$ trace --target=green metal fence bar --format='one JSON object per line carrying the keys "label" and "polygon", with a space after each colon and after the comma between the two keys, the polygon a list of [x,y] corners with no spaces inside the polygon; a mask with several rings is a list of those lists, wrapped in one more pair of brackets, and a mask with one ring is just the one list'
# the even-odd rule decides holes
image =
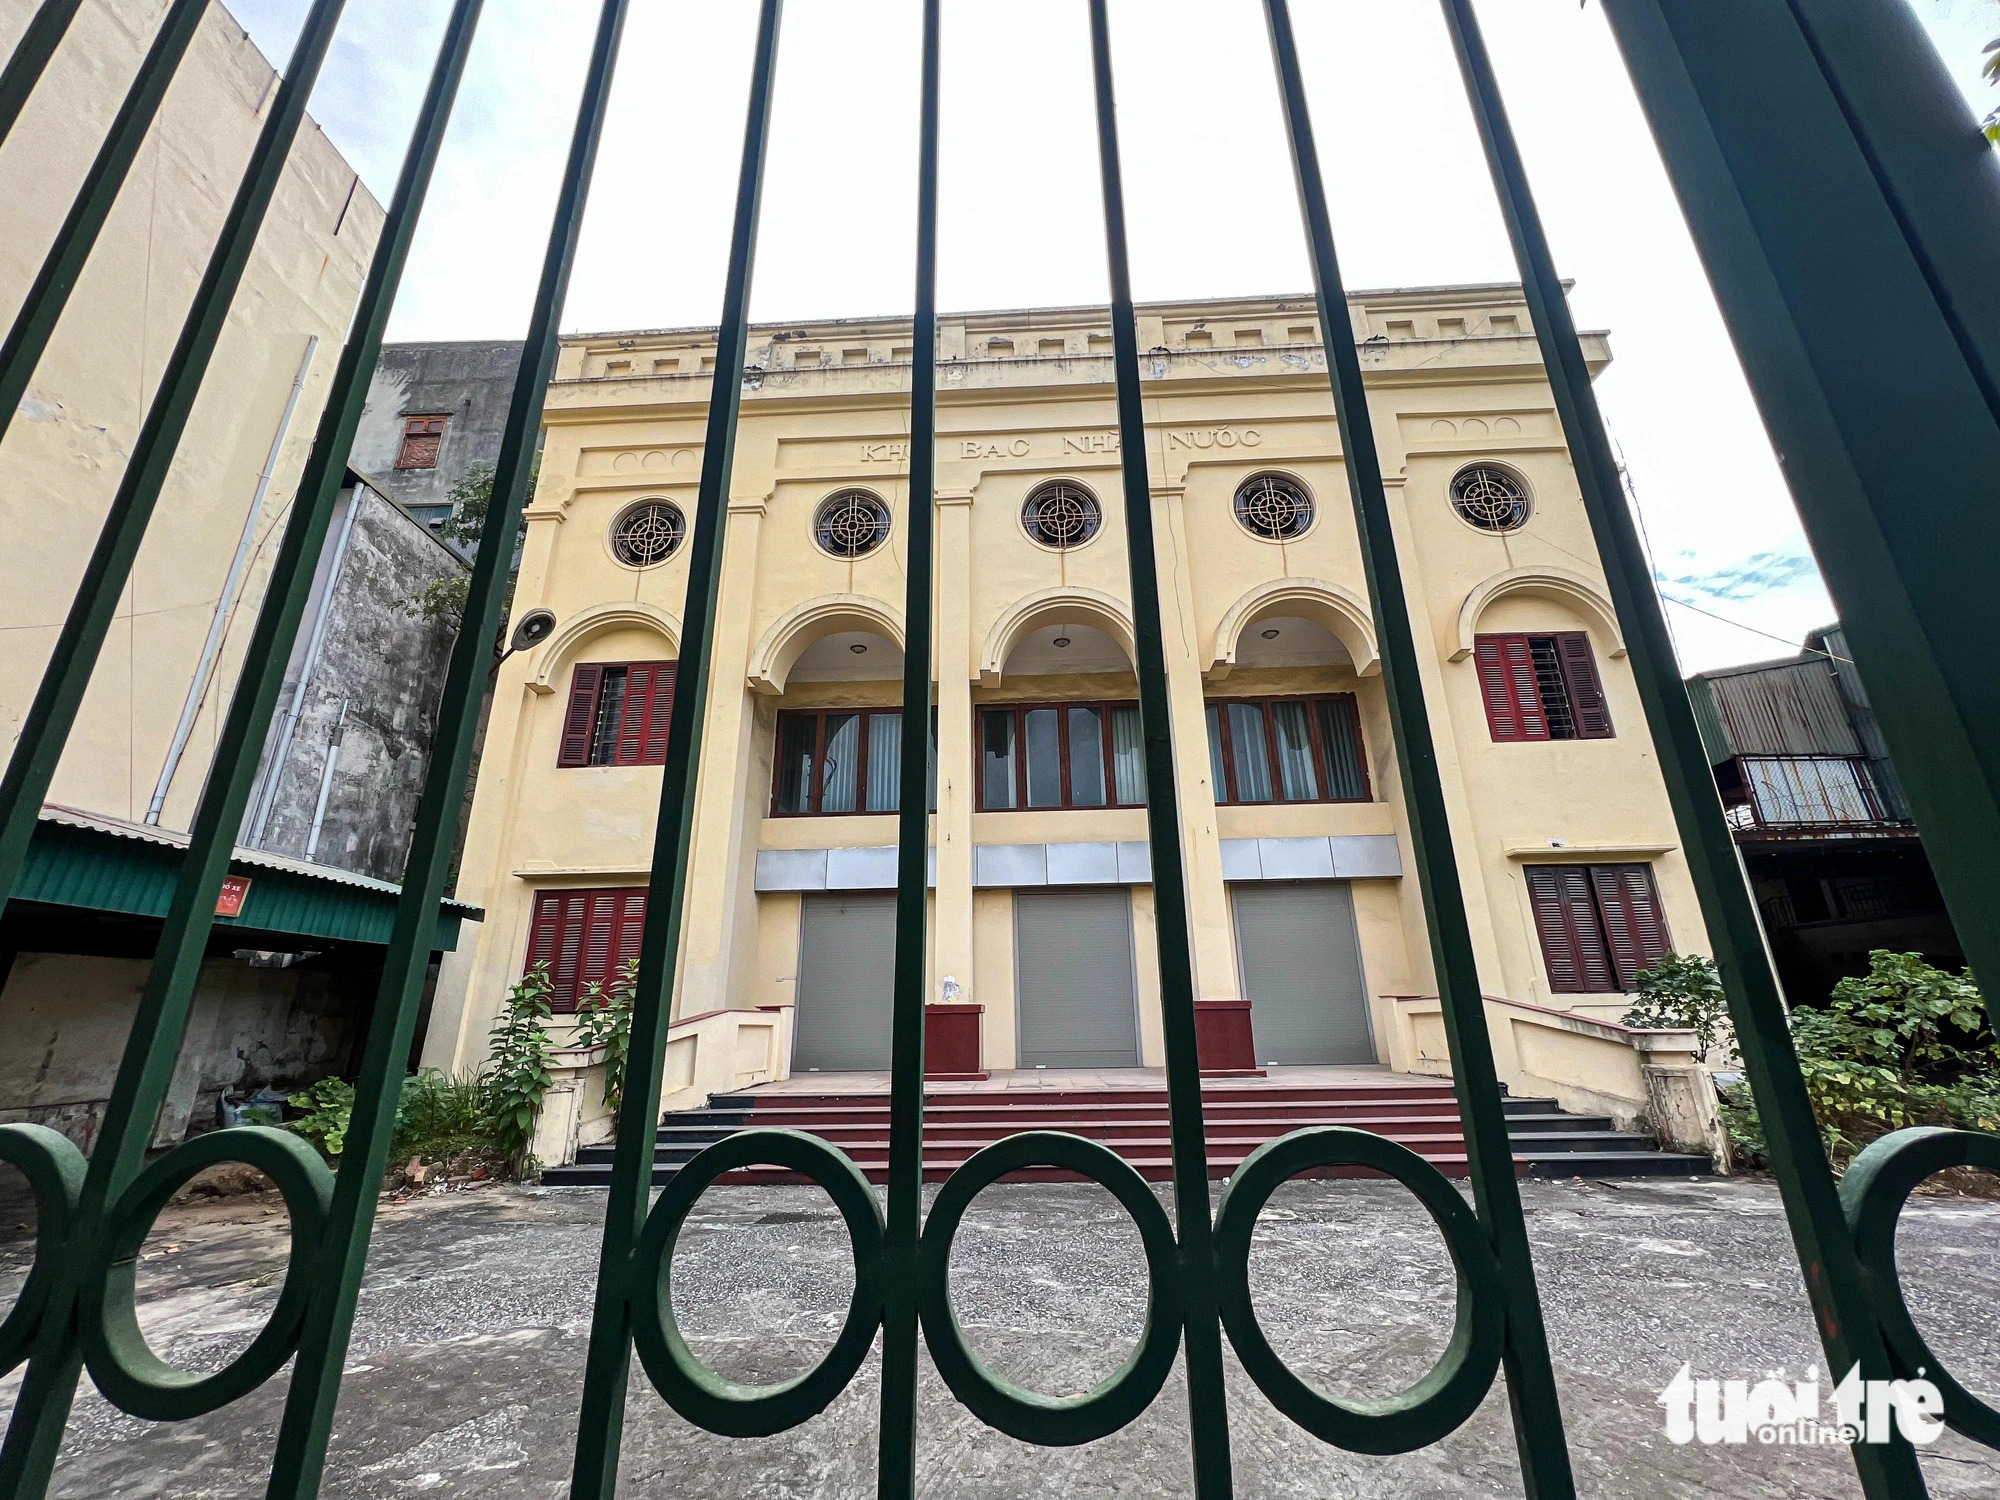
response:
{"label": "green metal fence bar", "polygon": [[1089,12],[1098,143],[1108,262],[1122,480],[1147,790],[1147,818],[1167,1081],[1196,1493],[1206,1500],[1219,1500],[1232,1492],[1229,1431],[1195,1015],[1194,976],[1162,619],[1135,311],[1132,296],[1110,39],[1105,0],[1090,0]]}
{"label": "green metal fence bar", "polygon": [[885,1255],[883,1267],[883,1374],[878,1446],[878,1494],[885,1500],[906,1500],[914,1494],[918,1305],[918,1258],[922,1213],[927,925],[932,739],[930,727],[934,668],[935,474],[937,315],[936,298],[940,28],[940,0],[924,0],[921,46],[916,270],[908,479],[906,485],[907,542],[894,997]]}
{"label": "green metal fence bar", "polygon": [[633,1298],[653,1295],[634,1275],[635,1250],[645,1227],[683,917],[726,527],[728,502],[748,340],[748,312],[782,12],[782,0],[761,0],[732,235],[695,514],[689,541],[689,574],[632,1020],[627,1082],[621,1105],[571,1487],[574,1500],[613,1500],[634,1330]]}
{"label": "green metal fence bar", "polygon": [[[89,1283],[97,1268],[91,1245],[120,1237],[122,1214],[111,1210],[138,1172],[176,1062],[219,891],[268,722],[303,611],[383,334],[484,0],[457,0],[413,134],[412,142],[286,533],[275,562],[190,839],[145,992],[129,1034],[117,1082],[81,1192],[65,1256],[66,1294],[77,1310],[53,1303],[50,1317],[73,1321],[91,1350],[101,1336],[111,1341],[91,1365],[94,1378],[118,1401],[132,1369],[151,1365],[129,1329],[101,1330]],[[35,1381],[36,1397],[18,1405],[9,1441],[20,1463],[0,1462],[6,1493],[29,1495],[44,1488],[77,1373],[72,1361],[66,1381]],[[201,1150],[227,1160],[234,1146],[259,1147],[251,1137],[214,1137],[199,1142]],[[310,1247],[319,1226],[293,1222],[294,1255]],[[162,1398],[142,1375],[137,1393],[143,1403]],[[169,1161],[199,1153],[193,1143],[171,1154]],[[290,1335],[275,1314],[269,1332]]]}
{"label": "green metal fence bar", "polygon": [[628,0],[605,0],[589,58],[538,287],[496,463],[491,500],[470,575],[460,631],[450,660],[419,809],[332,1202],[314,1299],[308,1308],[267,1494],[271,1500],[308,1500],[318,1493],[354,1312],[428,964],[436,915],[448,876],[495,638],[506,603],[508,576],[539,442],[542,412],[559,347],[559,326],[603,130]]}
{"label": "green metal fence bar", "polygon": [[5,435],[146,136],[167,89],[208,9],[207,0],[175,0],[146,56],[0,350],[0,439]]}
{"label": "green metal fence bar", "polygon": [[0,790],[0,895],[13,891],[32,833],[123,589],[168,475],[263,221],[278,185],[345,0],[315,0],[171,356],[168,361],[35,698],[24,720]]}
{"label": "green metal fence bar", "polygon": [[[1543,359],[1701,906],[1753,1088],[1830,1365],[1837,1378],[1859,1360],[1866,1378],[1889,1379],[1886,1352],[1876,1329],[1790,1037],[1784,1007],[1757,916],[1686,694],[1648,559],[1625,495],[1576,331],[1475,14],[1467,0],[1440,0],[1517,260]],[[1899,1438],[1893,1445],[1856,1443],[1855,1457],[1870,1495],[1921,1494],[1913,1450]]]}
{"label": "green metal fence bar", "polygon": [[1431,945],[1478,1211],[1500,1265],[1508,1304],[1505,1362],[1508,1390],[1527,1494],[1537,1500],[1561,1500],[1575,1492],[1485,1012],[1407,601],[1344,289],[1287,0],[1266,0],[1265,7],[1313,274],[1354,513],[1379,638],[1385,687],[1420,886],[1429,922]]}
{"label": "green metal fence bar", "polygon": [[4,144],[81,4],[81,0],[45,0],[18,41],[4,70],[0,70],[0,144]]}
{"label": "green metal fence bar", "polygon": [[2000,543],[1992,524],[1993,475],[2000,472],[2000,309],[1993,294],[1993,247],[2000,232],[2000,168],[1915,18],[1896,0],[1770,0],[1726,9],[1616,0],[1605,7],[1775,447],[1925,840],[1925,849],[1974,972],[1989,979],[2000,969],[2000,688],[1987,639]]}

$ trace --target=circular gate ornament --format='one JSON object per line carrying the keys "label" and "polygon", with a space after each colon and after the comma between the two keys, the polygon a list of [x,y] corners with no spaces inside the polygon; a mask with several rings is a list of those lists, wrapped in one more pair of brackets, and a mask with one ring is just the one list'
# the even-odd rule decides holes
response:
{"label": "circular gate ornament", "polygon": [[[314,1148],[298,1135],[271,1127],[248,1126],[216,1131],[190,1140],[144,1171],[109,1209],[88,1284],[96,1289],[83,1298],[82,1348],[92,1379],[109,1402],[131,1415],[154,1421],[181,1421],[218,1410],[252,1391],[283,1367],[297,1349],[310,1299],[334,1187],[333,1176]],[[222,1163],[244,1164],[264,1173],[278,1188],[289,1215],[289,1254],[278,1301],[252,1343],[218,1372],[198,1374],[169,1365],[154,1353],[138,1324],[136,1308],[136,1261],[155,1220],[175,1194],[203,1170]]]}
{"label": "circular gate ornament", "polygon": [[[1304,1128],[1260,1147],[1247,1158],[1223,1194],[1216,1222],[1215,1249],[1222,1320],[1245,1371],[1279,1410],[1312,1435],[1350,1451],[1382,1455],[1413,1451],[1440,1440],[1470,1418],[1490,1388],[1499,1366],[1505,1330],[1504,1295],[1499,1270],[1479,1221],[1454,1186],[1431,1163],[1399,1143],[1352,1127]],[[1350,1403],[1323,1392],[1292,1372],[1266,1337],[1255,1310],[1248,1279],[1248,1256],[1257,1217],[1277,1187],[1307,1171],[1332,1166],[1365,1166],[1398,1180],[1416,1196],[1441,1231],[1457,1274],[1457,1306],[1451,1339],[1440,1361],[1415,1384],[1386,1399]]]}
{"label": "circular gate ornament", "polygon": [[1497,465],[1475,464],[1460,470],[1452,479],[1448,490],[1454,509],[1461,519],[1477,529],[1497,534],[1516,530],[1526,523],[1532,509],[1526,485],[1512,472]]}
{"label": "circular gate ornament", "polygon": [[1313,501],[1300,485],[1283,475],[1267,474],[1252,477],[1239,487],[1234,498],[1234,513],[1239,523],[1254,536],[1271,541],[1287,541],[1303,535],[1312,525],[1315,517]]}
{"label": "circular gate ornament", "polygon": [[1914,1322],[1902,1287],[1895,1257],[1896,1224],[1911,1192],[1928,1177],[1952,1167],[1974,1167],[2000,1174],[2000,1135],[1927,1126],[1901,1129],[1878,1139],[1857,1155],[1839,1183],[1839,1197],[1862,1268],[1866,1293],[1894,1360],[1905,1378],[1916,1377],[1921,1370],[1943,1397],[1945,1422],[1960,1434],[1991,1447],[2000,1447],[2000,1410],[1976,1396],[1945,1369]]}
{"label": "circular gate ornament", "polygon": [[[1073,1446],[1106,1436],[1128,1425],[1154,1401],[1174,1365],[1182,1327],[1183,1306],[1177,1241],[1171,1223],[1150,1187],[1127,1162],[1097,1142],[1059,1131],[1030,1131],[1014,1134],[972,1155],[942,1186],[926,1220],[918,1255],[918,1303],[926,1341],[937,1369],[956,1398],[986,1424],[1014,1438],[1044,1446]],[[979,1193],[1013,1170],[1038,1167],[1066,1168],[1102,1185],[1126,1208],[1139,1232],[1150,1278],[1146,1324],[1135,1349],[1118,1371],[1081,1396],[1057,1397],[1016,1386],[987,1368],[970,1348],[951,1305],[949,1279],[952,1243],[964,1213]]]}
{"label": "circular gate ornament", "polygon": [[1031,540],[1055,550],[1066,551],[1084,545],[1097,535],[1101,527],[1102,515],[1098,502],[1089,492],[1074,484],[1059,481],[1042,485],[1030,494],[1023,507],[1022,523]]}
{"label": "circular gate ornament", "polygon": [[680,509],[670,502],[655,500],[638,503],[621,513],[613,527],[612,548],[619,561],[636,568],[652,567],[666,561],[678,551],[686,535],[686,521]]}
{"label": "circular gate ornament", "polygon": [[877,550],[888,538],[891,528],[891,515],[886,505],[875,494],[862,490],[848,490],[831,495],[819,505],[814,524],[815,539],[821,548],[836,557],[852,560]]}
{"label": "circular gate ornament", "polygon": [[[731,1437],[769,1436],[789,1429],[821,1413],[847,1385],[869,1351],[882,1318],[880,1285],[884,1227],[873,1189],[851,1158],[819,1139],[795,1130],[747,1129],[710,1146],[676,1172],[652,1208],[633,1256],[627,1294],[636,1349],[653,1385],[678,1414],[709,1431]],[[722,1174],[745,1166],[777,1166],[805,1175],[824,1189],[845,1221],[854,1258],[854,1288],[845,1321],[833,1347],[813,1370],[775,1385],[745,1385],[730,1381],[700,1361],[686,1343],[670,1301],[673,1252],[686,1217],[698,1199]]]}

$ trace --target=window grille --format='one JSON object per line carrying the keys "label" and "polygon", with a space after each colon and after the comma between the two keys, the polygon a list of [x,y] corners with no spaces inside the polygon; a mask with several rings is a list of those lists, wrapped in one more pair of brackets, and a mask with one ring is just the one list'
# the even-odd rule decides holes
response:
{"label": "window grille", "polygon": [[1492,739],[1497,742],[1610,738],[1614,731],[1587,632],[1484,634],[1475,638],[1475,660]]}
{"label": "window grille", "polygon": [[621,563],[637,568],[653,567],[668,560],[678,551],[686,535],[686,521],[680,509],[670,502],[656,500],[638,503],[622,512],[614,523],[611,538],[613,552]]}
{"label": "window grille", "polygon": [[1042,485],[1032,492],[1023,506],[1022,523],[1030,538],[1042,545],[1060,551],[1071,550],[1086,544],[1097,535],[1101,527],[1102,513],[1096,498],[1075,483],[1063,481]]}
{"label": "window grille", "polygon": [[1462,520],[1478,529],[1494,533],[1512,532],[1525,524],[1530,514],[1530,500],[1525,484],[1511,472],[1496,465],[1480,464],[1463,468],[1451,480],[1449,492],[1453,508]]}
{"label": "window grille", "polygon": [[1315,513],[1313,500],[1299,483],[1283,475],[1259,475],[1245,482],[1234,494],[1234,513],[1239,523],[1253,535],[1272,541],[1290,540],[1304,534],[1313,524]]}
{"label": "window grille", "polygon": [[891,516],[887,506],[875,494],[862,490],[847,490],[828,497],[818,508],[814,522],[814,536],[819,546],[831,555],[851,560],[874,552],[887,540],[891,529]]}

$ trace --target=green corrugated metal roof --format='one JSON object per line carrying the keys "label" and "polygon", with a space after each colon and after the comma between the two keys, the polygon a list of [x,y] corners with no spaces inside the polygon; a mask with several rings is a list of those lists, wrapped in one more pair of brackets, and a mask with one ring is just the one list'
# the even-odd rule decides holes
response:
{"label": "green corrugated metal roof", "polygon": [[1701,738],[1711,765],[1719,765],[1731,759],[1734,755],[1708,680],[1698,676],[1687,680],[1686,687]]}
{"label": "green corrugated metal roof", "polygon": [[[169,909],[181,865],[186,838],[152,827],[54,806],[43,809],[14,898],[25,901],[163,918]],[[215,918],[218,933],[231,928],[382,945],[390,939],[401,888],[384,881],[239,848],[231,860],[230,871],[251,881],[240,916]],[[433,949],[455,949],[462,920],[484,918],[480,909],[450,900],[441,903]]]}

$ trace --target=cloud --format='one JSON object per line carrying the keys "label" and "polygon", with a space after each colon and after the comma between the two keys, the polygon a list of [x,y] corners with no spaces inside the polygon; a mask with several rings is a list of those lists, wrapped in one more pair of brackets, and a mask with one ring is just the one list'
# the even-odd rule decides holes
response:
{"label": "cloud", "polygon": [[1673,574],[1662,571],[1657,577],[1663,588],[1679,588],[1714,601],[1745,602],[1785,589],[1802,580],[1816,578],[1818,572],[1811,558],[1802,549],[1764,550],[1706,570]]}

